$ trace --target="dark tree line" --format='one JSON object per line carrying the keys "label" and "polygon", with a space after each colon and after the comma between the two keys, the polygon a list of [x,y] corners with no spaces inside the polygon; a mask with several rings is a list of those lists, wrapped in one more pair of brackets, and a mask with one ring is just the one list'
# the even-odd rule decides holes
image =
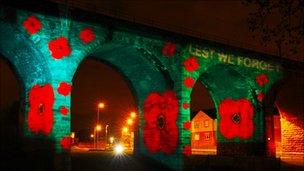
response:
{"label": "dark tree line", "polygon": [[304,49],[301,45],[301,41],[303,44],[304,36],[304,0],[243,0],[244,4],[250,6],[256,6],[255,11],[251,12],[248,17],[248,26],[250,31],[254,33],[254,35],[258,37],[263,44],[266,45],[271,42],[275,42],[279,52],[280,57],[282,54],[282,50],[283,46],[287,51],[284,53],[291,54],[295,54]]}

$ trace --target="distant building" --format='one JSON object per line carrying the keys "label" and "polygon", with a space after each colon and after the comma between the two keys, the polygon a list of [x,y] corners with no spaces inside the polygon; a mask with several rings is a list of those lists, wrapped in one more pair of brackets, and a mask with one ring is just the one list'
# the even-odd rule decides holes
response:
{"label": "distant building", "polygon": [[216,154],[216,145],[217,143],[216,138],[217,122],[214,115],[214,118],[213,118],[202,111],[199,111],[193,118],[191,122],[191,141],[192,153],[195,154]]}

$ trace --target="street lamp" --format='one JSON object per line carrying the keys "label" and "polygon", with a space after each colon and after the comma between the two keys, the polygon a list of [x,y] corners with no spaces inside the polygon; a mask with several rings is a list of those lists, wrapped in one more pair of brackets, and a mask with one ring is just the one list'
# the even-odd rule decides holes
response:
{"label": "street lamp", "polygon": [[129,118],[127,121],[128,126],[129,125],[132,125],[133,124],[133,120]]}
{"label": "street lamp", "polygon": [[98,105],[97,119],[97,125],[99,122],[99,110],[104,108],[105,106],[106,105],[102,102],[101,101]]}
{"label": "street lamp", "polygon": [[121,130],[125,133],[129,132],[128,131],[128,129],[129,128],[125,127]]}
{"label": "street lamp", "polygon": [[131,112],[130,114],[131,118],[135,118],[136,117],[136,113],[135,112]]}
{"label": "street lamp", "polygon": [[96,134],[96,149],[98,145],[98,131],[102,130],[101,129],[101,127],[99,119],[99,112],[101,108],[102,110],[105,106],[106,105],[102,102],[101,101],[98,105],[97,118],[97,124],[96,122],[97,125],[95,129],[97,131]]}
{"label": "street lamp", "polygon": [[114,137],[111,137],[109,138],[110,144],[113,144],[114,140]]}
{"label": "street lamp", "polygon": [[101,125],[99,123],[96,127],[97,132],[98,131],[101,131]]}
{"label": "street lamp", "polygon": [[107,137],[108,129],[109,125],[107,124],[105,128],[105,135],[106,145],[106,149],[107,147],[108,141]]}
{"label": "street lamp", "polygon": [[[95,128],[96,140],[96,148],[98,148],[98,141],[99,135],[98,137],[98,132],[100,132],[102,128],[100,124],[97,124]],[[95,139],[95,136],[94,137]],[[94,140],[94,142],[95,142],[95,141]]]}

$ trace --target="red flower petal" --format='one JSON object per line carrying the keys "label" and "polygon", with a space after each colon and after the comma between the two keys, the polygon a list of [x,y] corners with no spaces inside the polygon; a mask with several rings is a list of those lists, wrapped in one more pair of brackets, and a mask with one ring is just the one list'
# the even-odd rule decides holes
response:
{"label": "red flower petal", "polygon": [[191,129],[191,121],[186,121],[185,123],[184,121],[183,127],[184,129],[189,130]]}
{"label": "red flower petal", "polygon": [[183,107],[184,109],[188,109],[190,107],[189,103],[183,103]]}
{"label": "red flower petal", "polygon": [[[219,107],[220,121],[219,125],[220,131],[223,136],[228,139],[232,139],[233,138],[238,137],[242,139],[248,139],[252,137],[254,128],[253,121],[253,117],[254,109],[251,103],[248,99],[243,99],[235,100],[229,99],[225,99],[220,103]],[[235,114],[239,115],[240,120],[236,123],[233,119],[234,115],[237,115]]]}
{"label": "red flower petal", "polygon": [[166,42],[163,47],[162,50],[163,55],[167,57],[170,57],[174,55],[176,51],[176,45],[170,42]]}
{"label": "red flower petal", "polygon": [[195,80],[193,79],[194,78],[188,77],[183,81],[185,82],[183,82],[186,87],[189,88],[193,87],[194,83],[195,85]]}
{"label": "red flower petal", "polygon": [[241,121],[239,124],[240,128],[239,133],[239,137],[242,139],[249,139],[253,134],[254,125],[253,124],[253,119],[254,109],[250,101],[246,99],[240,99],[238,102],[239,109],[241,116]]}
{"label": "red flower petal", "polygon": [[161,114],[161,110],[160,105],[162,101],[162,97],[157,93],[156,92],[152,92],[146,99],[144,103],[144,119],[148,122],[156,122],[157,117],[160,112]]}
{"label": "red flower petal", "polygon": [[185,145],[183,149],[183,155],[186,156],[190,156],[192,153],[191,146],[189,145]]}
{"label": "red flower petal", "polygon": [[263,86],[269,82],[268,76],[265,74],[261,74],[256,77],[256,82],[259,86]]}
{"label": "red flower petal", "polygon": [[161,148],[160,143],[161,139],[160,138],[160,132],[156,125],[154,124],[147,124],[147,122],[144,128],[144,143],[147,148],[149,152],[154,153],[159,152]]}
{"label": "red flower petal", "polygon": [[29,16],[23,23],[23,27],[26,29],[29,34],[34,34],[38,32],[42,27],[40,20],[35,16]]}
{"label": "red flower petal", "polygon": [[178,142],[178,128],[175,122],[170,122],[169,118],[166,118],[167,122],[164,128],[160,130],[161,134],[161,138],[160,145],[162,151],[166,154],[172,154],[176,149]]}
{"label": "red flower petal", "polygon": [[170,119],[170,123],[171,122],[175,123],[177,119],[178,109],[178,100],[175,94],[175,92],[171,91],[167,91],[163,93],[163,98],[161,106],[162,112],[165,118]]}
{"label": "red flower petal", "polygon": [[50,84],[43,85],[45,86],[36,85],[32,87],[29,93],[29,103],[28,122],[28,126],[30,131],[37,134],[41,133],[45,135],[49,135],[52,129],[53,125],[53,112],[52,110],[54,102],[54,96],[53,89]]}
{"label": "red flower petal", "polygon": [[264,96],[263,92],[259,92],[257,96],[257,100],[260,102],[262,102],[264,98]]}
{"label": "red flower petal", "polygon": [[57,92],[62,95],[65,96],[69,95],[71,91],[71,87],[73,87],[71,85],[65,82],[61,82],[58,88],[57,87]]}
{"label": "red flower petal", "polygon": [[80,38],[83,43],[86,44],[93,41],[95,37],[95,34],[92,28],[85,28],[82,30],[81,31],[79,35]]}
{"label": "red flower petal", "polygon": [[60,59],[64,57],[69,56],[71,52],[71,49],[68,41],[67,38],[63,37],[59,37],[59,38],[52,40],[49,42],[48,46],[52,56],[56,59]]}
{"label": "red flower petal", "polygon": [[183,64],[185,69],[189,72],[192,72],[198,69],[199,68],[199,64],[196,58],[191,56],[190,58],[189,56],[189,58],[185,60]]}
{"label": "red flower petal", "polygon": [[62,148],[62,149],[67,150],[69,150],[71,146],[72,142],[72,140],[70,136],[65,136],[67,137],[63,137],[60,142],[60,144]]}
{"label": "red flower petal", "polygon": [[67,107],[63,106],[61,107],[60,108],[60,113],[63,115],[67,115],[69,113],[69,109]]}

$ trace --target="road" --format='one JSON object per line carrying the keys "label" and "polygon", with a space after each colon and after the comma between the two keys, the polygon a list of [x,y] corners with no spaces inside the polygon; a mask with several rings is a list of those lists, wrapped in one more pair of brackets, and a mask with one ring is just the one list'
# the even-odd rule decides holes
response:
{"label": "road", "polygon": [[85,171],[83,170],[92,171],[98,170],[107,171],[155,171],[163,171],[168,170],[168,169],[161,165],[155,162],[150,160],[147,158],[139,157],[141,158],[128,154],[120,155],[116,155],[111,151],[93,151],[85,152],[77,151],[79,152],[75,152],[71,153],[72,171]]}

